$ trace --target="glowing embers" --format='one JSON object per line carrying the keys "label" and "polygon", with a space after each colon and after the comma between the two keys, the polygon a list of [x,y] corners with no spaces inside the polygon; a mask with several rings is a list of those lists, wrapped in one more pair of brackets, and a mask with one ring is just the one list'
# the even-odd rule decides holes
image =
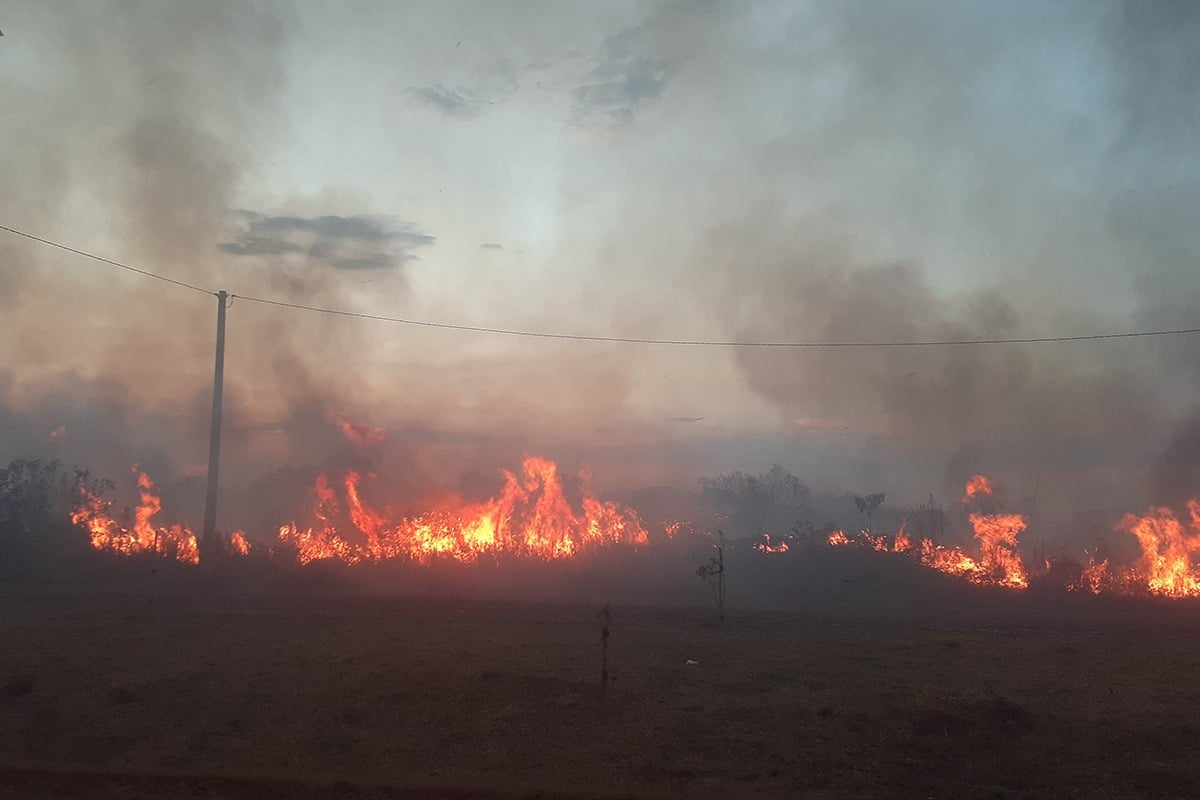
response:
{"label": "glowing embers", "polygon": [[323,475],[314,488],[313,526],[303,527],[291,522],[278,530],[279,543],[294,549],[300,564],[329,559],[352,563],[400,558],[423,562],[438,556],[471,562],[486,554],[507,554],[545,560],[569,558],[591,548],[612,544],[639,545],[647,542],[647,533],[636,512],[609,501],[600,501],[590,493],[586,474],[578,478],[580,501],[574,506],[568,501],[554,461],[530,456],[524,460],[521,477],[505,470],[503,488],[497,496],[484,502],[456,504],[409,517],[394,518],[366,504],[360,493],[361,475],[349,471],[342,480],[340,497]]}
{"label": "glowing embers", "polygon": [[854,547],[865,548],[881,552],[906,552],[913,546],[906,532],[906,526],[903,521],[895,536],[876,535],[867,530],[862,530],[853,536],[847,535],[844,530],[839,529],[831,532],[826,537],[826,543],[832,547]]}
{"label": "glowing embers", "polygon": [[143,553],[154,553],[187,563],[199,564],[199,549],[196,534],[184,525],[155,526],[152,521],[161,512],[161,500],[153,483],[146,473],[139,472],[136,465],[132,468],[138,476],[139,502],[134,511],[134,521],[132,527],[127,528],[118,523],[110,514],[112,503],[101,498],[81,486],[81,503],[71,515],[72,522],[85,528],[89,533],[94,549],[128,555]]}
{"label": "glowing embers", "polygon": [[240,556],[245,556],[249,554],[251,547],[242,530],[235,530],[230,537],[229,548],[231,553]]}
{"label": "glowing embers", "polygon": [[764,533],[759,541],[756,542],[753,547],[756,551],[773,554],[782,553],[789,552],[790,546],[787,538],[782,539],[774,538],[768,533]]}

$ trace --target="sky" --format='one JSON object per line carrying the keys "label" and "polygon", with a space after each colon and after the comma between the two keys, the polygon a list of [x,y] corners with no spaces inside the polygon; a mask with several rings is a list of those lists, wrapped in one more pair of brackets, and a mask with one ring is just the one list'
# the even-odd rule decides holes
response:
{"label": "sky", "polygon": [[[1125,503],[1174,502],[1198,490],[1200,336],[986,347],[810,349],[681,347],[552,340],[444,330],[320,314],[250,301],[249,297],[428,322],[597,336],[738,341],[862,342],[1061,336],[1200,327],[1200,162],[1200,10],[1191,2],[340,2],[45,2],[0,0],[0,223],[211,291],[239,294],[228,310],[224,481],[239,487],[278,467],[356,459],[330,420],[346,419],[386,430],[387,444],[369,456],[403,494],[462,485],[537,452],[592,471],[596,488],[619,493],[650,485],[693,487],[698,476],[781,464],[818,489],[884,493],[901,506],[935,495],[949,502],[972,471],[991,473],[1013,496],[1065,519]],[[203,293],[126,272],[0,231],[0,457],[47,454],[122,476],[135,461],[166,479],[196,479],[205,469],[216,301]]]}

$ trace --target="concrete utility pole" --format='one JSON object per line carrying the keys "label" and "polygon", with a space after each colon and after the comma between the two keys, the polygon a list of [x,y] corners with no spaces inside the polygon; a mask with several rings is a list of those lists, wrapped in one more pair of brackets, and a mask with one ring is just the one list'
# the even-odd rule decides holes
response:
{"label": "concrete utility pole", "polygon": [[225,290],[217,292],[218,306],[215,363],[207,484],[204,524],[200,546],[203,555],[216,553],[219,547],[215,537],[218,492],[218,482],[222,412],[223,372],[225,341],[226,306],[228,295]]}

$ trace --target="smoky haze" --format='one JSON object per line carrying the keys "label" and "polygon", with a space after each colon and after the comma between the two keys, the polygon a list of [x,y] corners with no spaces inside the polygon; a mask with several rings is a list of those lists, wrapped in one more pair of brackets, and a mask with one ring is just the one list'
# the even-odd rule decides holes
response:
{"label": "smoky haze", "polygon": [[[887,493],[897,505],[958,497],[965,476],[980,470],[1007,480],[1013,500],[1060,522],[1099,508],[1119,513],[1195,493],[1196,337],[950,348],[679,349],[463,335],[254,304],[252,297],[410,318],[599,335],[814,342],[959,340],[1196,327],[1200,171],[1197,167],[1199,16],[1190,3],[806,4],[621,3],[603,9],[459,3],[403,8],[365,1],[336,16],[318,3],[41,3],[0,1],[3,120],[1,222],[203,287],[243,294],[229,309],[224,470],[231,518],[266,525],[318,471],[352,467],[376,473],[399,507],[450,490],[479,496],[528,451],[593,468],[597,490],[631,495],[645,485],[692,490],[699,475],[783,465],[820,490]],[[125,481],[135,461],[172,488],[181,518],[200,518],[212,362],[214,299],[4,235],[0,240],[0,301],[9,334],[0,343],[0,456],[55,455]],[[360,448],[339,430],[338,419],[383,429],[384,441]]]}

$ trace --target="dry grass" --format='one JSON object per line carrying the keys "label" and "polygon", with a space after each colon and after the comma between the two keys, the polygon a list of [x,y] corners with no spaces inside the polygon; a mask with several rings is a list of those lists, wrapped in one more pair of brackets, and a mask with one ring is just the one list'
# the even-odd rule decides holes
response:
{"label": "dry grass", "polygon": [[[362,783],[311,789],[312,796],[458,796],[446,786],[472,786],[588,792],[846,797],[1200,797],[1200,768],[1194,750],[1200,726],[1200,652],[1194,608],[1185,617],[1163,609],[1078,611],[859,611],[835,606],[785,614],[736,614],[719,630],[704,611],[615,609],[610,651],[614,684],[599,692],[599,623],[591,606],[516,606],[353,599],[219,602],[163,596],[151,617],[136,598],[74,599],[10,590],[0,605],[0,682],[0,762],[166,772],[152,780],[51,779],[43,773],[0,772],[0,797],[126,797],[311,796],[286,784],[170,781],[164,775],[339,776]],[[391,794],[382,785],[435,787]]]}

